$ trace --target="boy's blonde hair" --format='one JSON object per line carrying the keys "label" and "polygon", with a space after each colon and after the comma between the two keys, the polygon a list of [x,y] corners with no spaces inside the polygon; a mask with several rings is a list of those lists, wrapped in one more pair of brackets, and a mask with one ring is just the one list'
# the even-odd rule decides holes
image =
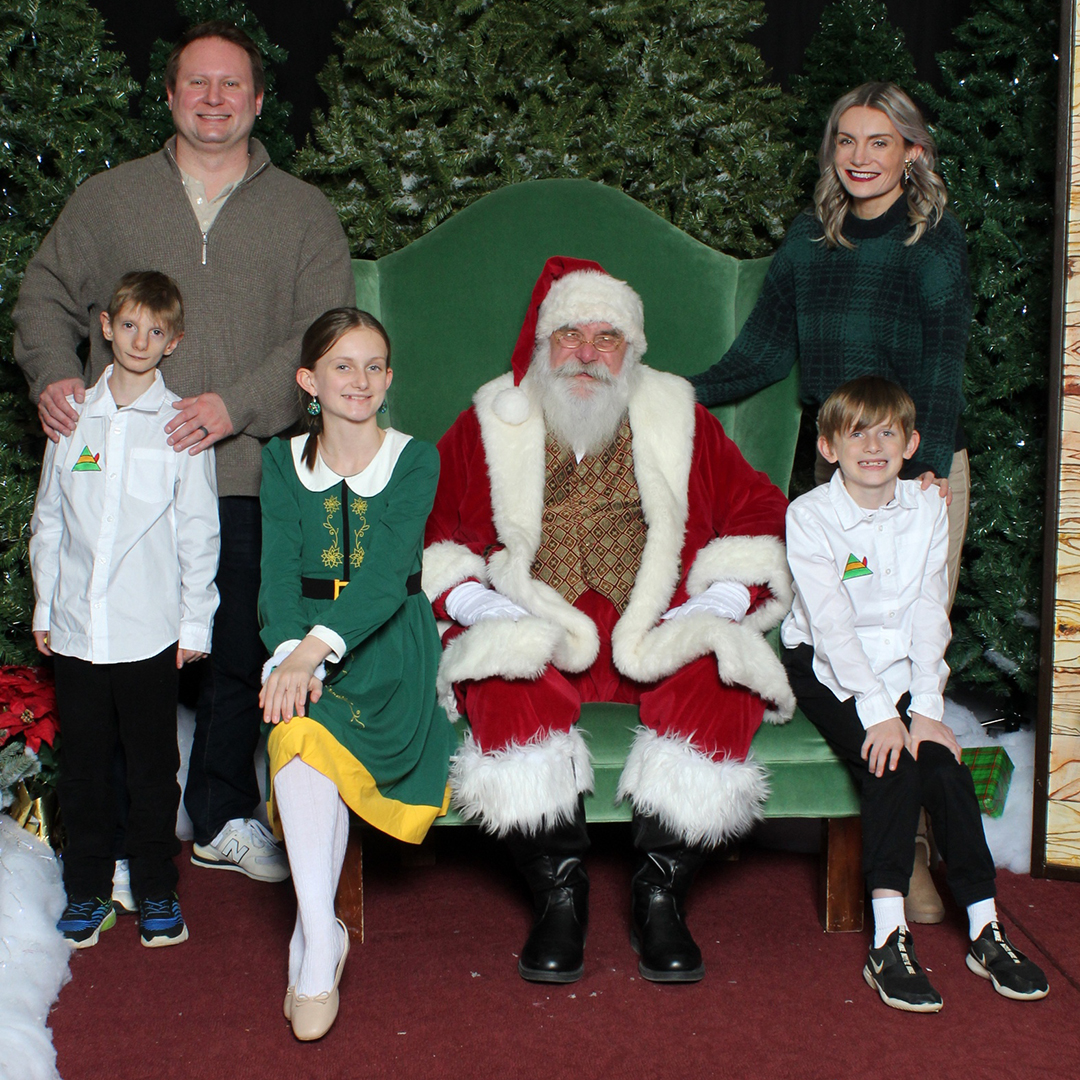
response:
{"label": "boy's blonde hair", "polygon": [[902,429],[906,443],[915,431],[916,410],[913,400],[905,390],[895,383],[878,376],[863,376],[850,381],[837,388],[820,407],[817,418],[817,433],[832,446],[840,436],[890,421]]}
{"label": "boy's blonde hair", "polygon": [[168,275],[157,271],[136,271],[124,275],[117,285],[106,309],[110,322],[114,321],[125,306],[130,305],[143,308],[156,319],[160,320],[173,337],[183,334],[184,324],[183,303],[179,288]]}

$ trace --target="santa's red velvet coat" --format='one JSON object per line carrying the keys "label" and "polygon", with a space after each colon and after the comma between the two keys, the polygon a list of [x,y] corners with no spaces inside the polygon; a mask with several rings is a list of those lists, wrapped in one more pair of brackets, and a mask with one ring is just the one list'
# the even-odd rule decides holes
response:
{"label": "santa's red velvet coat", "polygon": [[[648,533],[634,589],[611,638],[614,666],[629,679],[650,684],[709,652],[715,655],[721,682],[749,688],[769,703],[765,720],[784,721],[793,713],[794,701],[781,665],[761,634],[779,622],[791,603],[791,585],[782,541],[786,500],[765,475],[752,469],[713,416],[695,403],[691,386],[682,378],[639,365],[629,402],[634,468]],[[442,615],[441,600],[453,586],[475,577],[531,613],[527,619],[481,621],[448,642],[440,669],[441,692],[450,705],[452,683],[491,677],[532,680],[549,664],[565,672],[583,671],[595,661],[600,643],[594,622],[530,573],[542,536],[546,426],[527,379],[516,389],[509,373],[483,386],[439,444],[442,474],[426,537],[423,587]],[[691,744],[640,732],[629,757],[620,790],[640,808],[659,814],[691,840],[717,843],[745,827],[755,816],[767,789],[761,769],[751,761],[712,761]],[[543,744],[485,754],[470,742],[458,756],[453,777],[459,805],[500,832],[513,827],[539,828],[544,820],[567,816],[592,779],[584,741],[575,732],[552,734]],[[662,613],[719,580],[735,580],[749,586],[754,602],[741,625],[704,613],[661,622]],[[534,773],[538,755],[545,756],[543,783],[531,775],[522,795],[523,768]]]}

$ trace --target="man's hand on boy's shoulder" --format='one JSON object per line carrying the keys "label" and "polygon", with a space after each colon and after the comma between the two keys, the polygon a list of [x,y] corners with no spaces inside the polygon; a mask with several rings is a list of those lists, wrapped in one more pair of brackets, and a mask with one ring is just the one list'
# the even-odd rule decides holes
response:
{"label": "man's hand on boy's shoulder", "polygon": [[909,738],[908,730],[899,715],[868,727],[860,755],[867,763],[869,771],[878,777],[882,777],[887,766],[890,771],[895,771],[902,751],[908,746]]}
{"label": "man's hand on boy's shoulder", "polygon": [[51,441],[58,442],[62,435],[72,435],[80,415],[66,399],[70,396],[80,405],[85,399],[85,385],[82,379],[72,377],[49,384],[42,393],[38,402],[38,414],[43,430]]}
{"label": "man's hand on boy's shoulder", "polygon": [[940,721],[933,720],[922,714],[912,712],[911,716],[910,737],[910,751],[913,757],[918,758],[919,743],[930,741],[939,743],[951,752],[958,762],[961,760],[961,748],[953,732],[947,725]]}

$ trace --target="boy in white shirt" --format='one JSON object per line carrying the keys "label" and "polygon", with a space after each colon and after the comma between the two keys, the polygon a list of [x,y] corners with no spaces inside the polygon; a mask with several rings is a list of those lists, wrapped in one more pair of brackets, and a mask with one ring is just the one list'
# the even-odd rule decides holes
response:
{"label": "boy in white shirt", "polygon": [[116,921],[111,896],[114,862],[115,796],[110,782],[117,738],[125,749],[130,806],[125,842],[143,946],[180,944],[188,935],[175,891],[178,875],[173,859],[181,849],[174,830],[179,799],[176,712],[179,668],[207,654],[218,596],[214,581],[218,563],[219,535],[214,453],[176,454],[168,444],[164,426],[174,417],[176,396],[166,389],[157,366],[177,348],[183,335],[183,306],[176,283],[160,272],[136,272],[122,278],[100,322],[115,358],[80,405],[67,399],[80,415],[74,433],[47,444],[31,527],[30,556],[36,595],[33,630],[38,651],[53,657],[61,736],[58,793],[68,838],[62,862],[68,903],[57,927],[75,948],[89,947]]}
{"label": "boy in white shirt", "polygon": [[787,553],[795,584],[795,601],[781,628],[782,657],[800,707],[851,770],[861,794],[864,874],[872,899],[875,938],[862,974],[887,1005],[906,1011],[937,1012],[943,1003],[916,959],[904,914],[904,896],[911,876],[919,808],[926,806],[947,867],[947,879],[956,901],[968,911],[970,946],[965,962],[974,973],[991,980],[998,993],[1015,1000],[1039,999],[1049,993],[1045,974],[1010,943],[996,917],[994,863],[986,843],[973,784],[952,731],[942,722],[944,689],[949,670],[943,657],[951,635],[946,607],[947,505],[935,486],[923,491],[919,481],[897,479],[919,444],[913,401],[901,387],[878,377],[862,377],[842,386],[823,403],[818,415],[818,447],[825,459],[839,465],[830,482],[794,500],[787,511]]}

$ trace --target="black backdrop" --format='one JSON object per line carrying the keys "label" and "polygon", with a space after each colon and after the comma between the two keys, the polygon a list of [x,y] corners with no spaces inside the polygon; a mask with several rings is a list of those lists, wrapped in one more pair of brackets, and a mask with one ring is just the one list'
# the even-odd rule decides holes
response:
{"label": "black backdrop", "polygon": [[[342,0],[311,0],[301,5],[292,0],[247,0],[247,5],[261,21],[272,41],[287,48],[290,57],[278,71],[278,93],[294,107],[289,128],[299,146],[309,130],[311,113],[326,103],[315,79],[334,47],[332,33],[346,12]],[[173,41],[185,25],[169,0],[92,0],[129,62],[133,76],[143,83],[148,73],[148,56],[153,41],[160,37]],[[920,78],[937,83],[939,76],[934,59],[936,52],[952,47],[951,30],[968,16],[973,0],[886,0],[891,23],[904,32]],[[785,85],[790,75],[801,72],[804,49],[819,25],[821,13],[830,0],[765,0],[767,22],[752,38],[777,79]]]}

